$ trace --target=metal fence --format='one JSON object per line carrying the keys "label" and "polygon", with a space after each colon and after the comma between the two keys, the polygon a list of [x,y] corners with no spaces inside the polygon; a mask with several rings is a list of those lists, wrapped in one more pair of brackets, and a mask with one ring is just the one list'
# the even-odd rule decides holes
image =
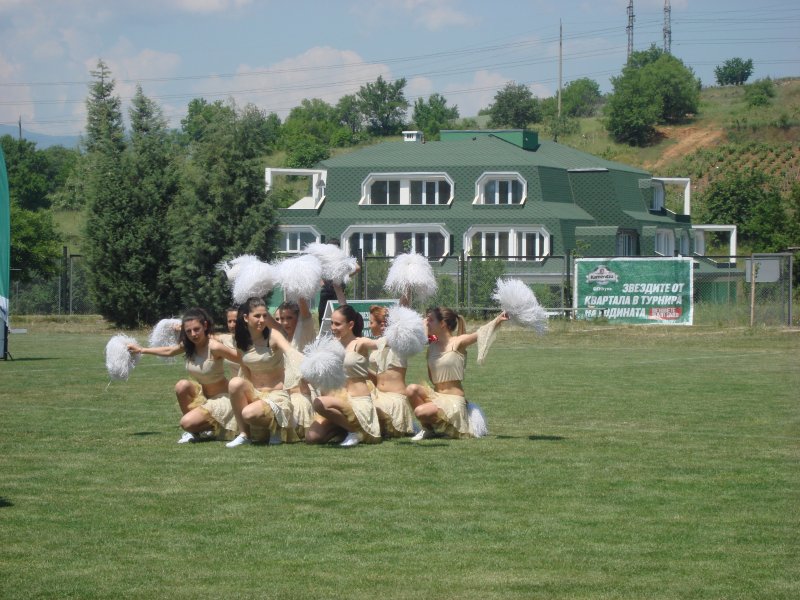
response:
{"label": "metal fence", "polygon": [[[793,288],[795,269],[791,253],[732,256],[695,257],[694,280],[694,324],[732,326],[763,325],[776,326],[800,324],[793,302],[800,296],[800,289]],[[530,285],[542,305],[553,312],[568,315],[572,300],[571,288],[574,265],[572,257],[554,256],[533,260],[517,257],[453,256],[430,262],[438,283],[437,295],[422,302],[412,297],[412,306],[419,310],[432,305],[450,306],[470,315],[480,316],[497,309],[491,297],[498,277],[516,277]],[[89,296],[85,264],[81,255],[69,255],[65,252],[60,262],[58,275],[49,280],[26,283],[15,282],[12,274],[10,309],[11,315],[69,315],[94,314],[95,308]],[[361,299],[384,298],[388,294],[383,288],[391,261],[388,257],[365,256],[361,258],[361,271],[348,286],[348,297]]]}
{"label": "metal fence", "polygon": [[[777,326],[799,324],[793,308],[793,293],[797,296],[800,290],[793,290],[794,267],[791,253],[731,257],[725,256],[695,257],[694,280],[694,324],[734,326],[759,325]],[[457,256],[430,262],[439,285],[437,296],[426,300],[425,305],[446,305],[468,314],[479,316],[498,309],[491,298],[498,277],[515,277],[530,285],[542,305],[554,314],[571,315],[574,257],[554,256],[533,260],[512,256],[494,257],[474,256]],[[392,258],[368,256],[361,259],[362,270],[348,291],[351,297],[363,299],[386,297],[383,287]],[[412,298],[412,306],[420,311],[426,307]],[[755,271],[755,285],[750,274]]]}
{"label": "metal fence", "polygon": [[23,283],[14,280],[14,272],[11,273],[11,296],[9,300],[9,310],[11,315],[78,315],[95,313],[95,308],[89,296],[86,267],[82,256],[67,254],[66,249],[58,265],[57,274],[50,279]]}
{"label": "metal fence", "polygon": [[737,326],[746,325],[798,325],[798,319],[793,310],[793,289],[794,269],[792,253],[781,253],[730,257],[724,256],[696,257],[694,275],[694,301],[695,323]]}

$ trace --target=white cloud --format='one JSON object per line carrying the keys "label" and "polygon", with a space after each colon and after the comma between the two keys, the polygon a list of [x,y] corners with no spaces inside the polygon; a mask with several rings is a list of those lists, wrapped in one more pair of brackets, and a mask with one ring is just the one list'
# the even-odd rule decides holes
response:
{"label": "white cloud", "polygon": [[429,0],[413,2],[416,6],[412,7],[416,14],[415,22],[432,31],[442,30],[446,28],[471,26],[477,23],[477,19],[462,11],[458,10],[452,5],[453,3],[447,0]]}
{"label": "white cloud", "polygon": [[477,116],[479,110],[487,107],[494,102],[494,95],[510,80],[503,75],[485,70],[475,72],[471,81],[449,84],[440,93],[446,97],[449,105],[458,105],[459,113],[462,117],[472,117]]}
{"label": "white cloud", "polygon": [[457,8],[458,0],[385,0],[378,2],[371,0],[357,0],[350,6],[350,12],[356,16],[363,27],[367,30],[373,30],[388,26],[395,27],[402,26],[403,20],[408,20],[415,26],[434,31],[442,30],[446,28],[469,27],[478,23],[478,19],[466,12]]}
{"label": "white cloud", "polygon": [[434,84],[429,78],[423,77],[415,77],[408,81],[404,90],[405,95],[409,102],[410,106],[413,107],[416,98],[422,98],[426,100],[434,91]]}
{"label": "white cloud", "polygon": [[175,8],[184,12],[206,14],[223,12],[241,7],[250,4],[251,0],[168,0],[167,4],[171,4]]}
{"label": "white cloud", "polygon": [[[0,103],[0,123],[7,124],[16,124],[21,117],[24,122],[33,119],[32,91],[30,86],[24,85],[15,85],[13,86],[2,86],[2,103]],[[0,83],[13,82],[18,75],[20,67],[8,61],[4,56],[0,55]]]}
{"label": "white cloud", "polygon": [[356,52],[328,47],[314,47],[301,54],[267,66],[240,65],[236,71],[237,75],[231,78],[218,78],[205,81],[195,87],[198,96],[203,96],[210,100],[233,97],[239,106],[250,102],[269,112],[275,112],[283,118],[304,99],[318,98],[333,105],[344,95],[355,93],[364,84],[375,80],[379,75],[391,80],[391,73],[386,65],[365,63]]}

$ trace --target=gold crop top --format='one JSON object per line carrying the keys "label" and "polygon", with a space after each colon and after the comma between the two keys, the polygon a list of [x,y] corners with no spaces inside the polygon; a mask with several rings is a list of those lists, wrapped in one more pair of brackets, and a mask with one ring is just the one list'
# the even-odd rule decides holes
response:
{"label": "gold crop top", "polygon": [[226,379],[224,371],[224,360],[219,360],[210,355],[204,359],[196,354],[192,357],[186,359],[186,371],[202,385],[208,385],[223,381]]}
{"label": "gold crop top", "polygon": [[369,355],[370,367],[374,369],[376,374],[380,374],[392,368],[407,368],[407,358],[396,354],[387,344],[385,338],[378,339],[378,348]]}
{"label": "gold crop top", "polygon": [[454,349],[446,349],[442,352],[437,345],[431,344],[428,350],[428,366],[430,371],[431,381],[435,384],[451,381],[464,381],[466,355]]}
{"label": "gold crop top", "polygon": [[273,352],[269,346],[258,347],[251,346],[242,358],[242,365],[248,369],[251,374],[256,374],[267,373],[284,368],[283,352]]}
{"label": "gold crop top", "polygon": [[369,361],[367,357],[355,351],[347,350],[344,358],[343,365],[346,376],[349,379],[366,379],[368,376]]}

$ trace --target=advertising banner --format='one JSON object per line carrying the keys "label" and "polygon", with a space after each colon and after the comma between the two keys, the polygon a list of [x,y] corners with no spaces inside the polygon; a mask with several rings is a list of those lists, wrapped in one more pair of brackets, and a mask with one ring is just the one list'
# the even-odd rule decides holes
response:
{"label": "advertising banner", "polygon": [[8,355],[9,309],[10,285],[10,200],[7,174],[4,155],[0,147],[0,318],[0,358],[6,359]]}
{"label": "advertising banner", "polygon": [[575,263],[574,304],[577,319],[603,318],[620,323],[693,325],[693,260],[688,257],[669,258],[665,257],[639,258],[625,257],[621,258],[578,258]]}

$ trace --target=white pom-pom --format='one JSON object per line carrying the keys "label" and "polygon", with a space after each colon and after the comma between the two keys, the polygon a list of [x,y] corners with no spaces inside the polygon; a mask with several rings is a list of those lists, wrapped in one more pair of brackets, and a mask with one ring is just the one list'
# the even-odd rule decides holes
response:
{"label": "white pom-pom", "polygon": [[468,418],[471,430],[473,435],[478,438],[486,436],[489,432],[487,423],[483,412],[480,407],[476,404],[468,402],[467,405]]}
{"label": "white pom-pom", "polygon": [[151,332],[149,337],[148,344],[151,347],[173,346],[178,344],[180,334],[180,330],[182,323],[180,319],[171,318],[160,320],[155,326]]}
{"label": "white pom-pom", "polygon": [[300,299],[308,300],[314,297],[319,289],[322,276],[322,269],[320,261],[314,255],[302,255],[297,257],[284,260],[277,264],[278,282],[283,289],[286,300],[296,301]]}
{"label": "white pom-pom", "polygon": [[230,284],[233,284],[242,266],[243,265],[250,262],[259,261],[257,256],[246,254],[234,258],[228,261],[220,262],[217,266],[218,269],[224,272]]}
{"label": "white pom-pom", "polygon": [[338,284],[346,284],[349,280],[350,275],[355,272],[358,264],[356,259],[348,255],[337,246],[330,244],[326,244],[315,242],[306,246],[305,253],[317,258],[321,264],[322,274],[322,279],[330,280]]}
{"label": "white pom-pom", "polygon": [[141,355],[129,353],[128,344],[138,344],[135,338],[119,334],[112,337],[107,344],[105,350],[105,355],[106,367],[111,378],[118,380],[127,380],[131,372],[138,362]]}
{"label": "white pom-pom", "polygon": [[392,260],[384,287],[391,294],[411,296],[418,301],[422,301],[434,295],[438,288],[434,274],[429,262],[424,256],[414,253],[396,255]]}
{"label": "white pom-pom", "polygon": [[492,298],[498,301],[502,310],[507,312],[512,322],[524,327],[532,328],[538,333],[546,332],[548,315],[544,309],[539,303],[534,293],[525,283],[518,279],[509,278],[507,279],[498,279]]}
{"label": "white pom-pom", "polygon": [[387,323],[384,333],[388,346],[397,354],[401,356],[410,356],[421,352],[425,347],[428,341],[422,316],[412,309],[398,305],[388,308]]}
{"label": "white pom-pom", "polygon": [[256,297],[263,298],[271,291],[274,286],[276,278],[276,270],[274,266],[264,262],[257,260],[242,263],[235,278],[232,293],[234,301],[238,304],[242,304],[252,297]]}
{"label": "white pom-pom", "polygon": [[324,392],[330,391],[344,387],[346,380],[343,363],[345,354],[345,350],[341,343],[331,336],[321,336],[320,338],[309,344],[303,350],[304,357],[300,366],[302,377],[312,386]]}

